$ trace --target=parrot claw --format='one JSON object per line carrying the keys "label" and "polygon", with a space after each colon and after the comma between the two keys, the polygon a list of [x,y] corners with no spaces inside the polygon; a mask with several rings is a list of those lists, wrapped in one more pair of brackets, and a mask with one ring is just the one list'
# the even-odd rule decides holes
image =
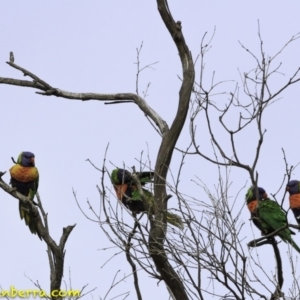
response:
{"label": "parrot claw", "polygon": [[14,192],[18,190],[16,189],[18,188],[14,187],[12,188],[12,192]]}

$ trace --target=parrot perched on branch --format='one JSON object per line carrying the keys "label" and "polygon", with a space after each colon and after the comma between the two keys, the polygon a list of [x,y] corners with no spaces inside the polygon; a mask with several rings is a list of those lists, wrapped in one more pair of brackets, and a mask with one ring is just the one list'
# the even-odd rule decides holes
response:
{"label": "parrot perched on branch", "polygon": [[[39,178],[39,174],[37,169],[35,166],[35,157],[33,153],[29,152],[21,152],[18,158],[16,163],[10,170],[11,179],[10,183],[16,190],[33,202],[33,200],[38,188]],[[38,235],[41,240],[42,240],[41,236],[36,226],[33,213],[30,210],[30,206],[22,201],[19,201],[19,211],[21,219],[25,218],[24,219],[27,226],[29,226],[31,233]]]}
{"label": "parrot perched on branch", "polygon": [[[153,216],[155,213],[155,205],[154,196],[148,189],[142,188],[142,193],[140,193],[136,184],[135,183],[131,173],[126,170],[117,168],[112,171],[111,175],[111,179],[115,189],[117,197],[128,209],[137,214],[143,212],[150,212]],[[140,183],[143,187],[147,183],[152,182],[153,176],[154,178],[154,173],[150,172],[139,172],[135,173]],[[183,230],[183,224],[181,219],[178,215],[168,212],[166,214],[167,222]]]}
{"label": "parrot perched on branch", "polygon": [[288,182],[286,189],[289,193],[290,194],[289,199],[290,203],[290,207],[293,212],[295,217],[298,224],[299,226],[300,224],[300,181],[296,180],[292,180]]}
{"label": "parrot perched on branch", "polygon": [[[296,251],[300,253],[300,249],[294,241],[291,236],[291,234],[296,234],[287,227],[288,225],[286,214],[279,205],[278,203],[268,198],[263,198],[258,204],[256,208],[256,216],[258,219],[259,225],[263,234],[267,235],[281,228],[285,228],[281,230],[276,234],[285,242],[291,244]],[[246,199],[249,198],[255,189],[252,187],[247,190]],[[263,189],[259,191],[262,192]]]}
{"label": "parrot perched on branch", "polygon": [[[258,203],[256,196],[255,188],[253,187],[252,187],[248,189],[248,190],[245,197],[246,199],[247,206],[251,214],[251,218],[255,226],[261,231],[262,231],[262,229],[260,223],[260,222],[257,217],[256,212],[257,207]],[[267,193],[266,192],[263,188],[259,187],[257,187],[259,196],[259,200],[262,201],[263,199],[268,197]]]}

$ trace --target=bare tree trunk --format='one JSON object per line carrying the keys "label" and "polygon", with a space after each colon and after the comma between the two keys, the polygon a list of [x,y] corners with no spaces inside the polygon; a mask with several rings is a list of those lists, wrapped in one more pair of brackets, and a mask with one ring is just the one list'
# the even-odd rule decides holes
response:
{"label": "bare tree trunk", "polygon": [[156,211],[154,224],[151,227],[149,239],[149,250],[157,269],[175,298],[179,300],[188,299],[184,286],[178,275],[170,264],[164,249],[164,242],[166,234],[166,217],[165,212],[167,208],[167,203],[168,197],[166,191],[166,177],[172,157],[173,151],[186,119],[189,106],[191,93],[194,82],[195,73],[191,54],[185,42],[181,29],[181,21],[175,22],[168,7],[167,1],[163,0],[157,0],[158,8],[159,12],[175,43],[179,52],[183,70],[183,80],[179,95],[179,103],[177,113],[170,130],[166,131],[163,137],[161,145],[158,154],[155,168],[154,189],[155,198],[157,202],[156,204],[158,208]]}

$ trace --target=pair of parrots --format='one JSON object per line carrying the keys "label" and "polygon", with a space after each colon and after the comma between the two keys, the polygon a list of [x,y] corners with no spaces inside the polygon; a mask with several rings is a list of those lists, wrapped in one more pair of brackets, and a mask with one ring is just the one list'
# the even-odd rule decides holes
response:
{"label": "pair of parrots", "polygon": [[[111,176],[111,180],[113,184],[117,197],[129,210],[136,214],[143,212],[147,212],[153,215],[155,214],[155,205],[154,196],[148,189],[144,188],[145,184],[151,182],[155,174],[151,172],[143,172],[135,173],[137,179],[140,183],[142,187],[142,193],[140,193],[136,184],[133,178],[132,173],[124,169],[118,168],[112,171]],[[166,214],[166,218],[167,222],[183,230],[183,223],[180,216],[167,211]]]}
{"label": "pair of parrots", "polygon": [[[250,187],[246,194],[246,200],[247,206],[251,214],[252,221],[261,232],[265,235],[269,234],[275,231],[288,225],[286,214],[279,205],[278,203],[268,198],[268,196],[264,189],[260,187],[256,188],[258,189],[259,201],[257,200],[255,188]],[[299,221],[300,211],[300,182],[295,180],[291,180],[287,185],[286,189],[290,194],[290,207],[294,214],[299,225],[300,225],[300,219]],[[287,227],[286,228],[278,232],[278,236],[285,242],[290,243],[300,254],[300,249],[294,241],[291,236],[292,235],[296,234]]]}
{"label": "pair of parrots", "polygon": [[[28,200],[33,202],[33,200],[38,188],[39,179],[39,175],[38,170],[35,166],[35,157],[33,153],[26,151],[28,152],[21,152],[18,158],[16,163],[10,170],[11,179],[10,183],[17,191],[28,198]],[[19,211],[21,219],[25,218],[24,219],[26,224],[29,228],[32,234],[37,234],[40,239],[42,240],[41,236],[36,225],[35,217],[32,212],[28,203],[24,203],[23,201],[19,201]]]}

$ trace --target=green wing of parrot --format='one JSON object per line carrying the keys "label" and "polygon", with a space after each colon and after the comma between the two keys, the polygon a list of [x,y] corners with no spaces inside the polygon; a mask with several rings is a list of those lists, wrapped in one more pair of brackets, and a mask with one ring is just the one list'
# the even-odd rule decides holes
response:
{"label": "green wing of parrot", "polygon": [[[287,220],[285,212],[281,208],[278,203],[274,201],[269,199],[264,200],[259,202],[258,211],[258,215],[261,221],[262,232],[263,231],[265,235],[273,232],[287,225]],[[276,234],[285,242],[288,242],[293,246],[296,251],[300,253],[300,249],[291,236],[291,230],[287,227]]]}

